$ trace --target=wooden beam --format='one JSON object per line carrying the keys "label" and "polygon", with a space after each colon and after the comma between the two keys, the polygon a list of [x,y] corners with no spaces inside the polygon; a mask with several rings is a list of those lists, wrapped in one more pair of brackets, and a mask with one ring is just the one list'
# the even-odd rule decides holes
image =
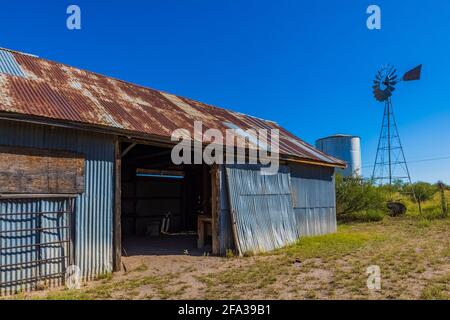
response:
{"label": "wooden beam", "polygon": [[0,194],[0,199],[46,199],[65,198],[76,198],[78,194]]}
{"label": "wooden beam", "polygon": [[115,158],[114,175],[115,179],[114,190],[114,207],[113,230],[114,245],[113,248],[113,271],[121,271],[122,242],[121,231],[121,160],[120,143],[119,139],[116,139],[115,146]]}
{"label": "wooden beam", "polygon": [[212,230],[212,254],[216,255],[220,254],[220,216],[219,212],[220,208],[219,199],[219,171],[217,165],[211,166],[211,196]]}
{"label": "wooden beam", "polygon": [[167,150],[159,152],[134,157],[128,160],[131,161],[148,160],[154,158],[167,155],[171,153],[171,150]]}
{"label": "wooden beam", "polygon": [[329,167],[340,168],[344,169],[348,166],[344,165],[332,164],[323,162],[306,160],[289,158],[284,158],[286,159],[280,159],[280,164],[283,163],[287,163],[291,162],[305,164],[314,165],[318,166]]}
{"label": "wooden beam", "polygon": [[122,158],[137,145],[137,143],[133,143],[130,145],[122,152],[120,157]]}

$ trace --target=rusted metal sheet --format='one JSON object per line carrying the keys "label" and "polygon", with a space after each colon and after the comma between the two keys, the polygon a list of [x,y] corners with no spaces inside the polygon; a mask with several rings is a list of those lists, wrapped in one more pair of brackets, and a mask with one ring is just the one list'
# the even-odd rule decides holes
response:
{"label": "rusted metal sheet", "polygon": [[[287,157],[340,166],[346,165],[341,161],[326,155],[282,128],[274,122],[260,119],[195,101],[115,79],[32,56],[10,51],[0,50],[0,52],[7,52],[8,57],[13,57],[23,73],[23,77],[0,71],[0,113],[36,117],[103,127],[108,130],[126,132],[144,137],[160,138],[168,141],[173,131],[180,128],[187,129],[193,138],[194,121],[202,121],[203,131],[212,128],[224,131],[229,128],[225,123],[231,123],[244,130],[251,129],[278,129],[280,133],[280,153]],[[253,148],[259,147],[247,142],[246,147]],[[236,137],[238,141],[243,137]]]}
{"label": "rusted metal sheet", "polygon": [[54,150],[0,146],[0,188],[0,193],[13,193],[22,194],[26,193],[45,194],[75,194],[84,192],[84,158],[82,155]]}

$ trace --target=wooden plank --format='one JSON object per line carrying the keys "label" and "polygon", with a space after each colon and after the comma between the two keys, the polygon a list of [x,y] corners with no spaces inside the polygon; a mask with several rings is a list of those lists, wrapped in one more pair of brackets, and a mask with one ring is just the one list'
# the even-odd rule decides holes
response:
{"label": "wooden plank", "polygon": [[113,231],[114,246],[113,253],[113,271],[120,271],[122,266],[121,265],[122,246],[121,227],[121,161],[120,142],[118,138],[115,143],[115,164],[114,175],[115,179],[114,192],[115,190],[114,199],[114,208]]}
{"label": "wooden plank", "polygon": [[220,254],[220,243],[219,212],[220,208],[219,201],[219,191],[218,193],[219,187],[219,171],[216,165],[211,167],[211,200],[212,222],[212,254],[216,255]]}
{"label": "wooden plank", "polygon": [[0,193],[31,194],[74,194],[84,192],[84,170],[85,160],[83,155],[74,153],[57,150],[0,146]]}
{"label": "wooden plank", "polygon": [[198,248],[203,248],[205,243],[205,235],[206,225],[212,223],[212,221],[211,217],[204,215],[200,215],[198,216],[197,225],[197,232],[198,236],[197,245]]}
{"label": "wooden plank", "polygon": [[75,198],[77,194],[0,194],[0,199],[46,199],[65,198]]}

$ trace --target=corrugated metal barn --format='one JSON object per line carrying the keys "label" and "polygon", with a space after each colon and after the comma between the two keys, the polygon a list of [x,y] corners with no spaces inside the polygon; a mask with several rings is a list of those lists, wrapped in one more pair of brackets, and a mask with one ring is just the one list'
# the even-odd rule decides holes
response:
{"label": "corrugated metal barn", "polygon": [[[275,123],[129,83],[15,51],[0,48],[0,293],[5,294],[63,284],[66,267],[77,264],[85,281],[120,269],[122,256],[137,254],[159,254],[186,247],[186,242],[215,254],[225,254],[229,248],[239,253],[267,251],[293,242],[301,236],[329,233],[336,231],[334,172],[336,167],[345,167],[344,163],[317,150]],[[216,165],[174,165],[169,157],[174,143],[170,138],[174,130],[185,127],[194,137],[194,121],[201,121],[205,130],[212,128],[224,131],[232,126],[241,129],[279,129],[281,166],[275,175],[262,175],[259,165],[242,164]],[[237,135],[251,148],[251,142]]]}

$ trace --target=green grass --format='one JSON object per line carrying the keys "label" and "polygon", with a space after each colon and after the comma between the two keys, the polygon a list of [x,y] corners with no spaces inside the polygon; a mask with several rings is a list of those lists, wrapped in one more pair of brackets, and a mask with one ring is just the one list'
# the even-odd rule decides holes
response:
{"label": "green grass", "polygon": [[431,300],[450,300],[450,273],[449,275],[436,278],[431,280],[431,282],[426,286],[422,292],[421,297],[422,299]]}
{"label": "green grass", "polygon": [[386,212],[378,210],[366,210],[366,211],[354,213],[355,214],[350,214],[350,219],[355,221],[364,222],[375,222],[382,221],[386,215]]}
{"label": "green grass", "polygon": [[[253,297],[278,298],[284,293],[287,298],[313,299],[324,298],[328,299],[345,298],[359,299],[378,298],[392,299],[405,298],[445,298],[449,288],[443,285],[443,280],[429,282],[421,277],[425,271],[434,272],[442,267],[448,259],[450,251],[450,219],[440,220],[429,220],[406,217],[394,218],[386,217],[382,222],[372,223],[356,223],[340,225],[337,233],[320,236],[303,238],[291,246],[277,250],[272,253],[253,257],[250,264],[220,272],[214,272],[198,278],[206,285],[205,297],[213,299],[223,299],[237,294],[241,298]],[[373,293],[368,290],[366,284],[367,279],[366,270],[369,265],[378,265],[382,273],[382,291]]]}
{"label": "green grass", "polygon": [[369,241],[376,241],[384,239],[382,235],[374,233],[353,231],[352,226],[344,225],[340,225],[337,233],[313,237],[305,237],[300,239],[296,244],[276,251],[278,254],[285,254],[288,256],[294,256],[302,259],[315,258],[320,258],[327,259],[334,256],[346,254],[364,246]]}
{"label": "green grass", "polygon": [[[171,284],[176,275],[170,274],[162,276],[147,276],[117,281],[110,278],[105,278],[98,284],[91,286],[83,287],[78,290],[70,290],[68,289],[56,291],[52,291],[43,296],[34,296],[30,298],[34,299],[57,300],[84,300],[107,299],[130,299],[139,296],[139,289],[143,287],[150,287],[156,292],[156,296],[161,299],[166,299],[170,297],[180,295],[185,288],[172,291],[165,287]],[[116,296],[115,293],[121,293]]]}
{"label": "green grass", "polygon": [[[444,218],[441,205],[441,196],[438,191],[431,200],[427,201],[421,203],[422,214],[422,218],[430,220],[436,219],[440,219]],[[419,217],[420,215],[418,204],[412,201],[410,197],[404,196],[397,196],[400,197],[402,202],[404,202],[407,207],[407,215],[413,217]],[[448,204],[450,204],[450,190],[445,190],[445,197]]]}
{"label": "green grass", "polygon": [[[265,296],[272,298],[276,298],[278,294],[277,288],[274,288],[281,279],[288,279],[295,276],[300,272],[309,272],[314,270],[317,265],[307,262],[311,259],[320,259],[321,264],[344,256],[365,247],[370,243],[373,244],[382,241],[384,238],[383,234],[355,231],[352,226],[340,226],[338,233],[314,237],[306,237],[299,240],[296,244],[277,250],[272,253],[258,256],[261,260],[244,267],[223,272],[215,273],[200,277],[199,280],[205,283],[207,287],[206,292],[207,297],[212,299],[223,298],[225,292],[231,295],[235,289],[239,292],[258,291],[263,291]],[[306,293],[309,299],[315,298],[310,289]],[[296,264],[300,264],[302,268],[294,269],[291,267]]]}

